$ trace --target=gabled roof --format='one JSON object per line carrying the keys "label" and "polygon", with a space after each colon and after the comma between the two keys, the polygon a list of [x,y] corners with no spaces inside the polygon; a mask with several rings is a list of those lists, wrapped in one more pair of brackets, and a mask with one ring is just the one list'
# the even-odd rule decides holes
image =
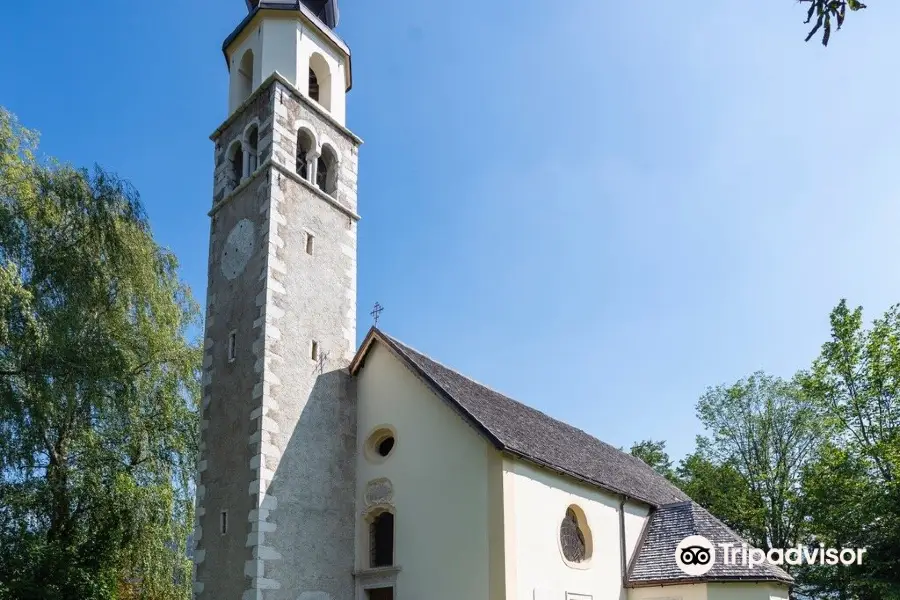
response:
{"label": "gabled roof", "polygon": [[[772,581],[790,584],[793,580],[786,572],[776,566],[766,563],[750,568],[741,564],[740,558],[735,565],[725,564],[718,543],[733,543],[738,549],[745,541],[707,511],[692,501],[688,501],[660,507],[652,515],[630,566],[626,580],[627,587],[637,587],[707,582],[750,581]],[[690,576],[681,570],[675,559],[676,548],[683,538],[699,534],[712,542],[716,553],[713,568],[701,577]]]}
{"label": "gabled roof", "polygon": [[581,430],[553,418],[474,381],[418,352],[372,327],[349,368],[355,374],[364,362],[366,354],[375,342],[383,343],[455,410],[498,449],[560,473],[655,506],[659,506],[689,499],[684,493],[642,461],[603,442]]}

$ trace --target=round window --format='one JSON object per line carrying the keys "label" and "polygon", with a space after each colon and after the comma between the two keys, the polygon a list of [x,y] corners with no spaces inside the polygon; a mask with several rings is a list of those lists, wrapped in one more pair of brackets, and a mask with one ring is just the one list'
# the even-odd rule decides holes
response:
{"label": "round window", "polygon": [[365,450],[368,457],[372,460],[382,460],[390,456],[394,449],[396,444],[395,432],[391,428],[385,427],[381,427],[371,434],[367,440]]}

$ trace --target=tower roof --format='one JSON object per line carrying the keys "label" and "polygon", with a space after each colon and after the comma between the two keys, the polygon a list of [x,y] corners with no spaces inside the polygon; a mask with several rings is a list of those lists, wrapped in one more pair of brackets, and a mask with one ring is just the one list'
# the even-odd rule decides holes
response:
{"label": "tower roof", "polygon": [[318,18],[330,28],[334,29],[337,25],[339,20],[338,0],[245,0],[249,11],[251,12],[262,5],[262,7],[296,8],[301,3],[305,6]]}

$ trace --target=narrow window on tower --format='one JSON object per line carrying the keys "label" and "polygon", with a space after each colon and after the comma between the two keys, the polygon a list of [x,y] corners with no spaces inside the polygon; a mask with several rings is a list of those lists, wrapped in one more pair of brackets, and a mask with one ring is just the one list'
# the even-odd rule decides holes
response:
{"label": "narrow window on tower", "polygon": [[310,68],[308,73],[309,89],[309,95],[312,100],[319,102],[319,87],[318,80],[316,74],[312,68]]}
{"label": "narrow window on tower", "polygon": [[252,50],[248,49],[242,56],[240,62],[236,75],[238,79],[236,86],[237,88],[237,105],[243,103],[250,95],[253,89],[254,77],[254,55]]}
{"label": "narrow window on tower", "polygon": [[311,349],[310,356],[313,361],[318,361],[319,357],[319,346],[318,342],[314,340],[311,344]]}
{"label": "narrow window on tower", "polygon": [[247,165],[247,176],[254,174],[258,167],[258,128],[255,124],[247,133],[246,138],[247,157],[246,161]]}
{"label": "narrow window on tower", "polygon": [[296,167],[296,171],[299,176],[306,181],[310,181],[310,155],[315,146],[315,140],[311,133],[305,128],[298,129],[297,138]]}
{"label": "narrow window on tower", "polygon": [[334,196],[337,188],[337,169],[338,161],[336,151],[329,145],[323,145],[321,154],[318,158],[316,172],[316,183],[317,187],[327,194]]}
{"label": "narrow window on tower", "polygon": [[314,236],[310,233],[307,232],[306,237],[306,252],[309,256],[313,254],[314,242]]}
{"label": "narrow window on tower", "polygon": [[231,331],[228,337],[227,352],[228,362],[233,362],[236,357],[236,331]]}
{"label": "narrow window on tower", "polygon": [[309,98],[316,102],[321,106],[327,110],[331,110],[331,72],[328,62],[320,52],[314,52],[309,59]]}
{"label": "narrow window on tower", "polygon": [[224,535],[227,531],[228,526],[227,511],[222,511],[220,514],[220,533]]}
{"label": "narrow window on tower", "polygon": [[229,166],[227,184],[228,191],[234,190],[240,183],[243,176],[243,151],[241,142],[237,141],[230,146],[228,153],[228,158]]}

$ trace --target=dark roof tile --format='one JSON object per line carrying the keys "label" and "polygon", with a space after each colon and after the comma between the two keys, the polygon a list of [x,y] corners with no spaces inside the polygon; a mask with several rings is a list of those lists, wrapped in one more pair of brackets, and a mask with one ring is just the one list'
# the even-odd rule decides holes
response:
{"label": "dark roof tile", "polygon": [[[627,585],[631,587],[706,581],[778,581],[789,583],[793,580],[784,570],[767,563],[750,568],[741,564],[730,565],[724,563],[718,543],[733,543],[737,547],[744,543],[743,539],[707,511],[692,501],[662,506],[654,511],[641,543],[629,569]],[[682,571],[675,559],[676,548],[683,538],[699,534],[712,542],[716,552],[714,567],[702,577],[691,576]]]}

